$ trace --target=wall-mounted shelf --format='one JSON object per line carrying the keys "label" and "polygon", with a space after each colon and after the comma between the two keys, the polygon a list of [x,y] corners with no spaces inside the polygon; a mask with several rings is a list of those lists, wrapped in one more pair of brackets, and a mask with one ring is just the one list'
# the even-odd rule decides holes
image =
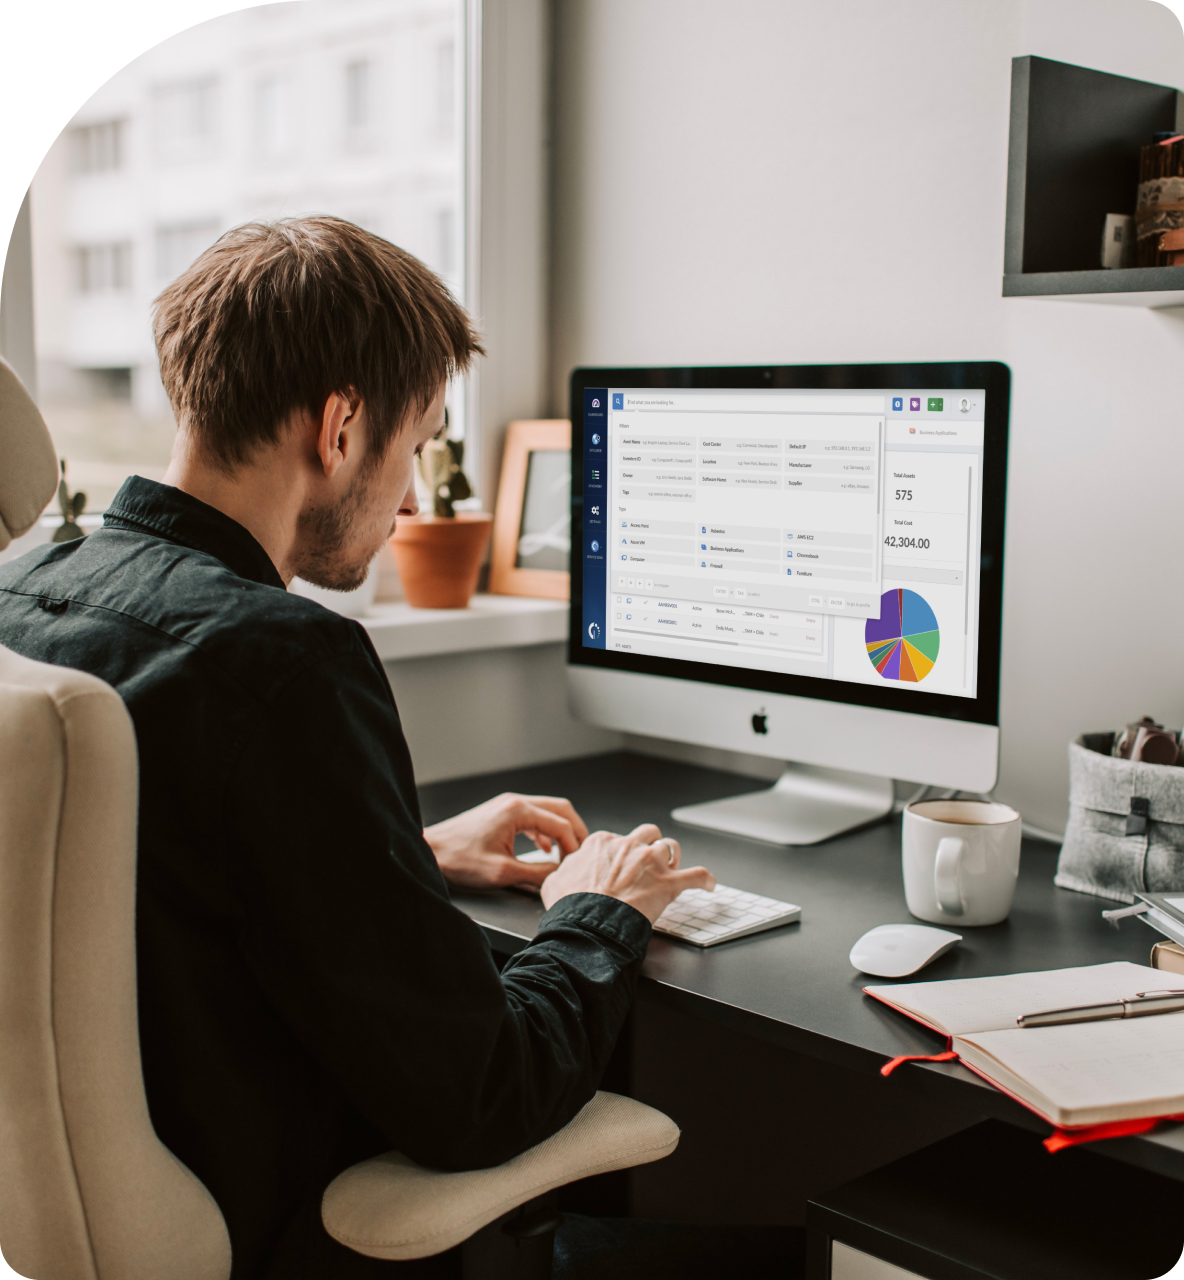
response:
{"label": "wall-mounted shelf", "polygon": [[1036,57],[1013,59],[1003,295],[1157,308],[1184,305],[1184,266],[1103,271],[1098,265],[1106,214],[1134,212],[1140,148],[1159,130],[1184,131],[1184,95],[1176,89]]}

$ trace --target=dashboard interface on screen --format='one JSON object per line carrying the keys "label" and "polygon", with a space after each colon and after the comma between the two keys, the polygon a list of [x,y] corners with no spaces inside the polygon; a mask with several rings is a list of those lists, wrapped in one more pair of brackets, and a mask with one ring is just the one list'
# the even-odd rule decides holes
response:
{"label": "dashboard interface on screen", "polygon": [[582,643],[586,648],[976,698],[985,390],[665,390],[604,387],[584,391],[583,580]]}

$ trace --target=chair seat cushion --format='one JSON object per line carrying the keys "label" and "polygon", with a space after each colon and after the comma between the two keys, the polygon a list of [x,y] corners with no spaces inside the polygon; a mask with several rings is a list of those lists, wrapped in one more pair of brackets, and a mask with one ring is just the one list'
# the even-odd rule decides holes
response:
{"label": "chair seat cushion", "polygon": [[455,1246],[508,1211],[548,1191],[581,1178],[651,1162],[668,1156],[678,1144],[679,1129],[667,1116],[643,1103],[600,1091],[567,1126],[548,1139],[497,1167],[465,1172],[442,1172],[425,1169],[395,1150],[349,1168],[330,1184],[322,1201],[322,1217],[327,1232],[340,1243],[367,1256],[391,1260],[406,1260],[434,1255]]}

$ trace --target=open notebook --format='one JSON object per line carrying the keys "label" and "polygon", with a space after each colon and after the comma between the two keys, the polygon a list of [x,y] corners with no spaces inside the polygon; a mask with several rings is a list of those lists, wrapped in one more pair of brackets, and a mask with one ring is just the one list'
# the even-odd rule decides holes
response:
{"label": "open notebook", "polygon": [[1160,970],[1123,961],[1085,967],[982,978],[868,987],[863,991],[950,1038],[952,1051],[969,1067],[1061,1129],[1184,1113],[1184,1011],[1115,1020],[1019,1028],[1016,1019],[1027,1014],[1131,998],[1142,992],[1184,987],[1184,983]]}

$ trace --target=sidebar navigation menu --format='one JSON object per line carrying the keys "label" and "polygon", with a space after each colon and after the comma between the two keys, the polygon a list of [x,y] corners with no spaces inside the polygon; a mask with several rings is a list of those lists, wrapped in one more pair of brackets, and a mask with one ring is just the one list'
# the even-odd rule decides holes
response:
{"label": "sidebar navigation menu", "polygon": [[608,474],[607,430],[608,418],[608,389],[586,389],[584,393],[583,469],[583,643],[585,647],[604,649],[606,645],[607,559],[606,547]]}

